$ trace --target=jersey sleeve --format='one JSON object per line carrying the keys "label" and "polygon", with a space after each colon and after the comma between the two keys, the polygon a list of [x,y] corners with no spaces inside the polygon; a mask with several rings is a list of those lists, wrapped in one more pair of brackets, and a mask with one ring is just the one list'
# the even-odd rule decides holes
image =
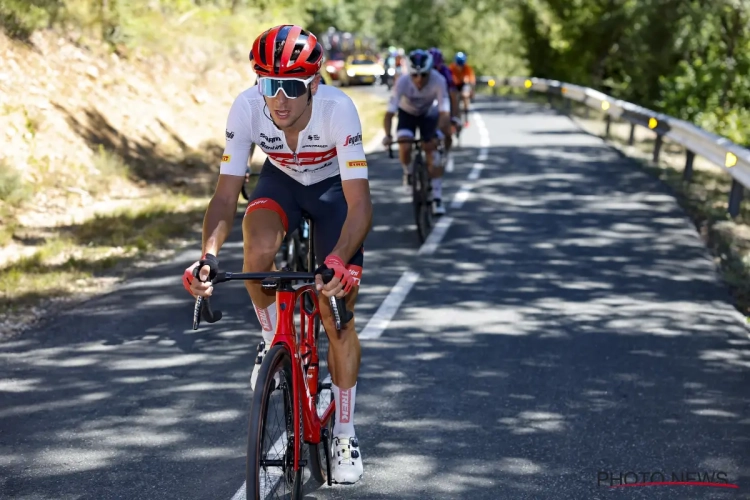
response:
{"label": "jersey sleeve", "polygon": [[252,143],[252,135],[250,113],[250,107],[243,95],[239,95],[235,100],[231,106],[227,120],[225,137],[226,141],[221,163],[220,168],[220,174],[238,176],[244,176],[246,169]]}
{"label": "jersey sleeve", "polygon": [[333,111],[331,117],[330,128],[335,142],[341,180],[368,179],[368,168],[362,141],[362,128],[358,113],[352,100],[348,97],[339,101]]}
{"label": "jersey sleeve", "polygon": [[387,108],[387,112],[391,113],[395,113],[398,111],[398,107],[401,95],[403,94],[403,85],[402,81],[405,75],[401,74],[393,86],[391,97]]}
{"label": "jersey sleeve", "polygon": [[447,81],[443,75],[436,71],[438,77],[438,106],[440,112],[450,113],[451,109],[450,94],[449,94]]}

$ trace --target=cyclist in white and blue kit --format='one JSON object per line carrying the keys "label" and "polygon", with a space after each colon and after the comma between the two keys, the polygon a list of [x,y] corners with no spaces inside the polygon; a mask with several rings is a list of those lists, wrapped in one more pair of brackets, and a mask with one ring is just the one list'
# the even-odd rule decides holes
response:
{"label": "cyclist in white and blue kit", "polygon": [[[415,50],[409,54],[409,74],[401,76],[394,86],[393,93],[388,106],[384,121],[385,136],[383,144],[387,146],[394,142],[391,133],[393,118],[398,112],[397,139],[414,138],[418,126],[423,141],[427,165],[432,181],[433,213],[437,215],[445,214],[445,209],[442,203],[442,182],[443,170],[435,163],[433,154],[437,146],[437,132],[438,127],[445,136],[450,136],[450,96],[445,78],[433,67],[433,56],[424,50]],[[400,143],[400,159],[404,172],[404,184],[411,184],[410,161],[412,143]],[[430,112],[436,100],[438,111],[437,115]]]}

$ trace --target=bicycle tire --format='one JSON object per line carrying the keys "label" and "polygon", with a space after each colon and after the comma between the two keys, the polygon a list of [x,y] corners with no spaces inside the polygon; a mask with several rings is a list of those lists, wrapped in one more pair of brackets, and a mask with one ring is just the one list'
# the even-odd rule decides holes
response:
{"label": "bicycle tire", "polygon": [[[294,446],[302,446],[302,419],[300,414],[300,428],[295,431],[293,427],[294,395],[292,385],[292,366],[291,358],[285,346],[278,344],[270,349],[263,361],[257,380],[250,411],[247,450],[246,473],[246,496],[248,500],[268,497],[268,478],[262,475],[263,468],[261,464],[264,441],[268,434],[266,429],[269,400],[274,390],[281,389],[284,406],[284,423],[287,435],[282,458],[281,478],[271,482],[270,491],[277,490],[282,482],[289,493],[282,497],[297,500],[302,500],[303,466],[293,471]],[[266,440],[275,445],[283,438],[272,435]],[[278,388],[275,375],[279,373]]]}
{"label": "bicycle tire", "polygon": [[423,244],[429,234],[431,225],[431,210],[429,198],[429,180],[426,169],[421,154],[415,156],[413,164],[412,189],[413,195],[413,204],[418,236],[420,244]]}

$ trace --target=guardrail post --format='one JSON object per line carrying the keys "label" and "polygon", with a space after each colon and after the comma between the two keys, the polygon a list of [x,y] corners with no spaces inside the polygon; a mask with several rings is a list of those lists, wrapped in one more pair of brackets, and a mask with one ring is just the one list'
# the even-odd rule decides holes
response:
{"label": "guardrail post", "polygon": [[662,144],[662,135],[658,134],[655,141],[653,155],[653,162],[658,164],[660,151]]}
{"label": "guardrail post", "polygon": [[570,113],[571,107],[571,100],[569,99],[564,99],[565,103],[565,111],[568,113]]}
{"label": "guardrail post", "polygon": [[692,180],[693,168],[693,163],[695,155],[692,151],[688,150],[687,153],[685,166],[683,174],[683,180],[689,182]]}
{"label": "guardrail post", "polygon": [[631,123],[631,127],[628,141],[628,145],[631,146],[634,144],[634,139],[635,129],[636,125],[633,123]]}
{"label": "guardrail post", "polygon": [[735,179],[733,179],[732,185],[729,197],[728,211],[731,217],[736,217],[739,215],[741,202],[743,197],[744,187],[742,184]]}
{"label": "guardrail post", "polygon": [[606,122],[605,137],[608,138],[610,137],[611,116],[612,115],[607,114],[605,118]]}

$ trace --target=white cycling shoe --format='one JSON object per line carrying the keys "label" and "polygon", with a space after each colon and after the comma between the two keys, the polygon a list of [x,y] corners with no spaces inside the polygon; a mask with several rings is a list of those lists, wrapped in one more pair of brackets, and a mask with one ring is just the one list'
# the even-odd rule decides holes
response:
{"label": "white cycling shoe", "polygon": [[265,341],[261,341],[258,345],[258,353],[252,373],[250,381],[252,391],[254,391],[260,368],[264,357],[268,352],[269,349],[266,345]]}
{"label": "white cycling shoe", "polygon": [[442,200],[437,198],[433,200],[433,204],[432,209],[433,215],[444,215],[446,212],[445,206],[442,204]]}
{"label": "white cycling shoe", "polygon": [[333,438],[332,447],[331,462],[332,470],[332,482],[339,484],[353,484],[359,481],[363,475],[363,464],[358,442],[357,437],[337,436]]}

